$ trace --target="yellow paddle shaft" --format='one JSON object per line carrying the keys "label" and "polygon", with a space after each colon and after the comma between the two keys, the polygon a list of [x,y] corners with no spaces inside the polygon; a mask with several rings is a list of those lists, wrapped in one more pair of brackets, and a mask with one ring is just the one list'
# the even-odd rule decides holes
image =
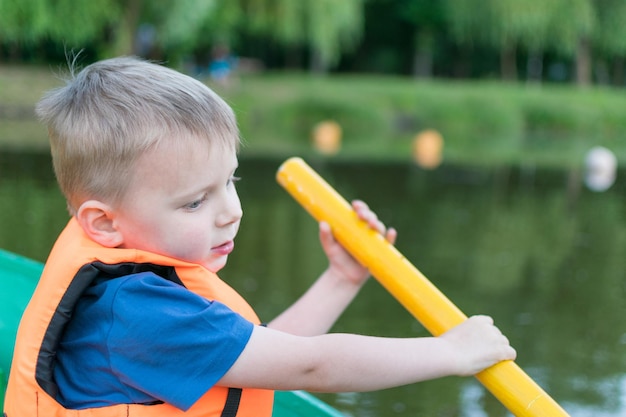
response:
{"label": "yellow paddle shaft", "polygon": [[[358,260],[367,267],[373,276],[427,329],[437,337],[468,318],[392,245],[358,218],[348,202],[344,199],[323,179],[300,158],[290,158],[282,164],[277,173],[277,181],[318,221],[325,221],[330,225],[336,239]],[[512,361],[503,361],[476,375],[477,379],[512,413],[518,417],[544,417],[569,416],[566,412],[521,369]]]}

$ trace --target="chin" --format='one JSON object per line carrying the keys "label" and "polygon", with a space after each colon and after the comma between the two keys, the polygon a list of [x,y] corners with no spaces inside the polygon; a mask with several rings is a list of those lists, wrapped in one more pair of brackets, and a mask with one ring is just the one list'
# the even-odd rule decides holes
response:
{"label": "chin", "polygon": [[204,263],[203,266],[208,270],[213,273],[217,273],[226,266],[226,259],[223,259],[223,261],[221,260],[218,262],[215,261],[211,262]]}

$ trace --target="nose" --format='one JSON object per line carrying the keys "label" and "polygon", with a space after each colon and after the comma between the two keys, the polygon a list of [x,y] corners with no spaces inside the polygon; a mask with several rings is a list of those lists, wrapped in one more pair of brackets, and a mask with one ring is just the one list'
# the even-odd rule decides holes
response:
{"label": "nose", "polygon": [[218,227],[222,227],[238,222],[242,218],[243,214],[241,203],[237,194],[236,191],[233,190],[224,197],[221,209],[216,218],[216,223]]}

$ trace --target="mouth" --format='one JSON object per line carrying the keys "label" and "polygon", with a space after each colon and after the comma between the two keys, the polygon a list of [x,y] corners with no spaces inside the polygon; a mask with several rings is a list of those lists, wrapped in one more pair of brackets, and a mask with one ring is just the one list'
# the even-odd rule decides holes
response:
{"label": "mouth", "polygon": [[212,252],[222,255],[227,255],[231,253],[234,249],[234,242],[231,240],[220,245],[212,248]]}

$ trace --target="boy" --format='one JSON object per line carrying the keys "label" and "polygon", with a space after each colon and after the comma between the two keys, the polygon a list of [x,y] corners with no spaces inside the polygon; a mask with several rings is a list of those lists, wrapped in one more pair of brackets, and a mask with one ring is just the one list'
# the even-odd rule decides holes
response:
{"label": "boy", "polygon": [[[320,223],[320,239],[330,265],[301,299],[265,327],[241,297],[216,276],[232,251],[242,212],[235,188],[239,137],[233,111],[204,84],[170,69],[132,58],[117,58],[89,65],[63,87],[47,94],[37,106],[38,115],[48,126],[55,172],[72,217],[54,246],[41,279],[20,325],[6,398],[6,417],[43,415],[140,416],[204,415],[271,416],[273,390],[348,391],[376,390],[448,375],[472,375],[501,360],[514,359],[515,351],[487,316],[474,317],[438,338],[397,339],[326,333],[367,279],[369,273],[334,240],[328,224]],[[352,203],[359,216],[393,243],[397,232],[386,228],[362,201]]]}

